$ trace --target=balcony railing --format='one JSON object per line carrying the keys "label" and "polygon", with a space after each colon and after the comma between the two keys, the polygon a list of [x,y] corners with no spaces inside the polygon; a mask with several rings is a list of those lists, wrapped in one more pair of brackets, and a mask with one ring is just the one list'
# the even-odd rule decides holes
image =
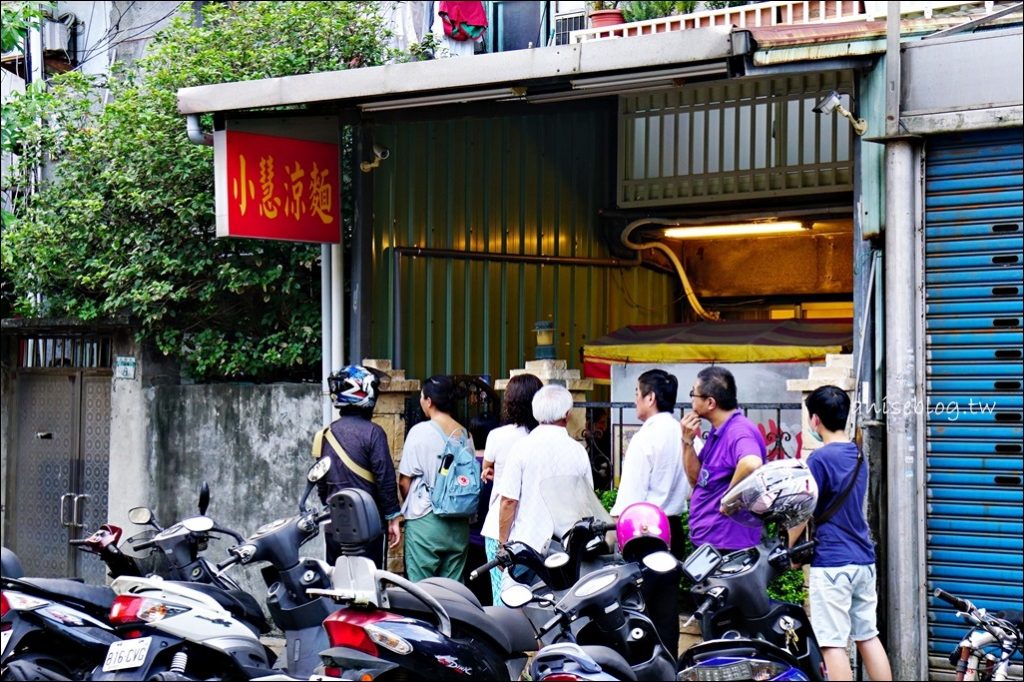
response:
{"label": "balcony railing", "polygon": [[[889,7],[898,3],[837,0],[822,1],[775,0],[767,2],[702,11],[598,28],[588,28],[570,33],[570,43],[577,43],[601,39],[638,36],[672,31],[719,26],[734,26],[743,28],[824,23],[878,19],[886,16]],[[923,15],[929,18],[934,10],[967,5],[984,5],[988,14],[993,11],[994,2],[960,2],[948,1],[899,3],[902,15]]]}

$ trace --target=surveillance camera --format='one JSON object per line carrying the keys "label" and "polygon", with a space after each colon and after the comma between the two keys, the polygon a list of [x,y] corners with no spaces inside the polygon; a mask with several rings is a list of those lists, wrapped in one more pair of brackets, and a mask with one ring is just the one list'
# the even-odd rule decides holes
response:
{"label": "surveillance camera", "polygon": [[384,146],[377,144],[373,144],[373,150],[374,154],[377,159],[384,160],[388,158],[390,154],[390,150]]}
{"label": "surveillance camera", "polygon": [[812,110],[816,113],[823,114],[831,114],[837,107],[841,107],[841,102],[839,94],[835,91],[830,91],[825,97],[818,101]]}

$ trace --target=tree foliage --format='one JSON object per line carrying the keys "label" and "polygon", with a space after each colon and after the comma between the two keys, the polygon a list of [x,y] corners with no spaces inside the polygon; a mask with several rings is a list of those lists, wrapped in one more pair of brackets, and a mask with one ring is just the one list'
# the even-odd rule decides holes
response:
{"label": "tree foliage", "polygon": [[[317,376],[320,353],[320,250],[317,245],[214,238],[213,149],[188,142],[184,118],[176,110],[176,91],[183,87],[379,65],[389,57],[385,32],[373,2],[237,2],[205,4],[200,23],[190,14],[180,16],[154,38],[145,57],[99,81],[76,72],[55,76],[47,89],[31,89],[4,105],[4,120],[15,122],[17,133],[4,141],[5,149],[19,154],[4,182],[13,213],[3,225],[2,268],[5,284],[13,288],[15,310],[24,315],[69,316],[89,320],[125,314],[137,322],[141,333],[198,379],[224,378],[281,379]],[[34,169],[47,160],[49,180],[40,183]]]}

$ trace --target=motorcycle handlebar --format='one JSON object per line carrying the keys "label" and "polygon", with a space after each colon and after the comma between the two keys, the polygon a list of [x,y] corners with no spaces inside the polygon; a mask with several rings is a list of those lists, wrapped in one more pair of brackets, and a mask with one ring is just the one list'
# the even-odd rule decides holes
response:
{"label": "motorcycle handlebar", "polygon": [[133,549],[136,551],[140,551],[144,550],[149,549],[155,546],[155,542],[152,540],[146,540],[134,544]]}
{"label": "motorcycle handlebar", "polygon": [[697,620],[702,620],[708,609],[714,605],[715,599],[712,597],[707,597],[704,601],[693,613],[693,618]]}
{"label": "motorcycle handlebar", "polygon": [[85,545],[90,541],[87,539],[73,539],[68,541],[70,546],[81,546]]}
{"label": "motorcycle handlebar", "polygon": [[469,575],[470,580],[476,580],[482,575],[486,575],[490,570],[505,563],[502,557],[498,556],[485,564],[471,571]]}
{"label": "motorcycle handlebar", "polygon": [[216,564],[217,571],[222,571],[240,561],[240,557],[234,555],[223,561]]}
{"label": "motorcycle handlebar", "polygon": [[596,533],[604,533],[616,530],[616,523],[595,522],[591,525],[591,529]]}
{"label": "motorcycle handlebar", "polygon": [[953,606],[958,610],[964,612],[971,612],[975,610],[973,604],[969,601],[958,597],[939,588],[936,588],[933,593],[935,597],[944,601]]}
{"label": "motorcycle handlebar", "polygon": [[210,528],[211,532],[217,532],[231,536],[234,539],[240,544],[244,544],[245,540],[239,533],[233,530],[218,526],[214,525],[211,529]]}

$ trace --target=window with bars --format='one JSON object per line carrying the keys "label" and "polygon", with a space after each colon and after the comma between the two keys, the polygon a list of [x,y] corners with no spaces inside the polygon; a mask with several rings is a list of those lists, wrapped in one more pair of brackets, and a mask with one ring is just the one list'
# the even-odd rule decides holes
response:
{"label": "window with bars", "polygon": [[[826,92],[852,93],[852,73],[834,72],[754,80],[699,84],[620,97],[619,205],[623,207],[667,205],[852,190],[852,127],[838,115],[817,115],[811,109]],[[849,94],[841,95],[844,106],[850,108]]]}
{"label": "window with bars", "polygon": [[580,30],[586,28],[586,16],[583,12],[576,14],[562,15],[556,16],[555,22],[554,45],[565,45],[569,43],[569,36],[572,31]]}
{"label": "window with bars", "polygon": [[104,369],[112,367],[112,342],[111,337],[87,335],[26,336],[19,339],[19,349],[18,364],[19,368],[55,368]]}

